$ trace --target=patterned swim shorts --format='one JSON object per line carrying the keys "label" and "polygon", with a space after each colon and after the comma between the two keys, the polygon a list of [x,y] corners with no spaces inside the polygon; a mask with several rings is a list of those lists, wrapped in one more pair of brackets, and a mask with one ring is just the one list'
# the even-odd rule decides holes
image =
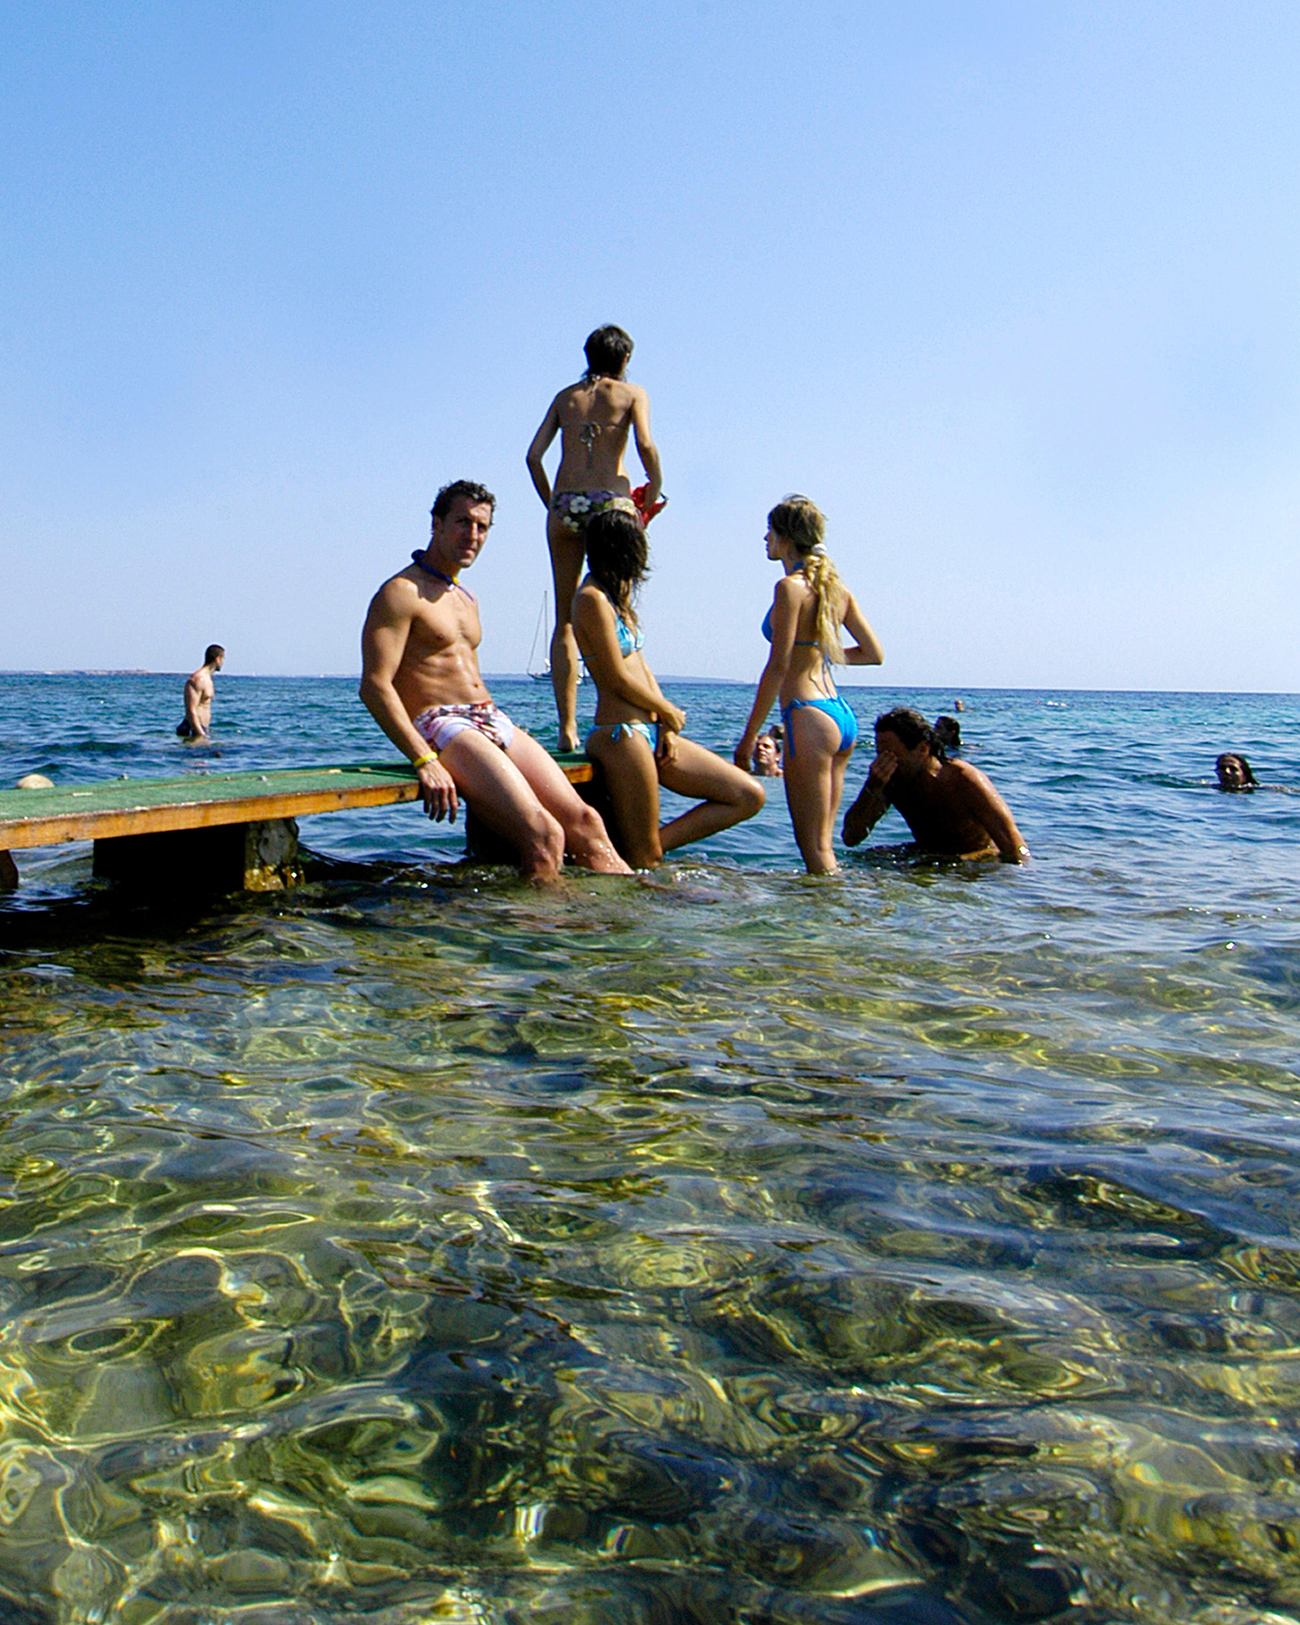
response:
{"label": "patterned swim shorts", "polygon": [[413,726],[433,749],[440,752],[458,734],[468,729],[476,729],[503,751],[507,751],[514,737],[515,726],[506,713],[489,701],[432,707],[424,710],[413,719]]}

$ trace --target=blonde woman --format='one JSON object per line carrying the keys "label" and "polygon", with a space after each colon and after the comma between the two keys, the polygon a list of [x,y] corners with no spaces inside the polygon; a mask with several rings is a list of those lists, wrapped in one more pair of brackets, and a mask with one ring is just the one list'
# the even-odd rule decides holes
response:
{"label": "blonde woman", "polygon": [[[858,734],[853,708],[836,692],[832,664],[879,665],[884,660],[881,645],[836,570],[824,546],[825,518],[809,498],[791,494],[770,511],[765,541],[768,560],[780,563],[784,571],[762,629],[772,649],[759,681],[754,704],[733,759],[747,768],[774,701],[779,698],[785,735],[784,786],[795,835],[808,872],[820,875],[838,872],[832,839],[847,764]],[[846,650],[840,628],[847,628],[855,643]]]}

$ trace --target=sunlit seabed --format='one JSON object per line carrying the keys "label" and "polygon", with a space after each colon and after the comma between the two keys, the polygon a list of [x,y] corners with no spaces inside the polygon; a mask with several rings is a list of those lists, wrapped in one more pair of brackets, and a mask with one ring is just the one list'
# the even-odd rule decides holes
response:
{"label": "sunlit seabed", "polygon": [[[970,694],[963,722],[970,755],[1005,791],[1037,856],[1027,870],[850,857],[838,883],[801,876],[779,793],[757,822],[650,876],[612,883],[577,874],[548,894],[453,862],[459,842],[406,808],[305,822],[311,848],[362,867],[284,895],[146,910],[95,887],[83,848],[21,856],[25,887],[0,908],[0,1303],[0,1619],[119,1622],[506,1621],[1203,1621],[1210,1625],[1300,1619],[1300,1256],[1297,1252],[1300,802],[1279,792],[1223,798],[1205,784],[1218,748],[1241,748],[1280,785],[1300,784],[1293,700],[1277,697]],[[0,783],[36,767],[62,779],[174,773],[204,760],[165,741],[175,683],[70,680],[0,678]],[[219,682],[220,766],[325,759],[284,753],[277,717],[317,713],[334,761],[386,756],[348,683]],[[746,690],[686,690],[696,735],[724,749],[743,723]],[[504,697],[540,729],[539,699],[521,683]],[[863,720],[906,695],[853,690]]]}

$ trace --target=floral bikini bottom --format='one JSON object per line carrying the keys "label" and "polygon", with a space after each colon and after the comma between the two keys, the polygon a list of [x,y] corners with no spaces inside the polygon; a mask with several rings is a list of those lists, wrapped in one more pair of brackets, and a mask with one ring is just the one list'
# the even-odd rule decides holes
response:
{"label": "floral bikini bottom", "polygon": [[633,499],[629,496],[609,491],[596,490],[585,492],[565,490],[555,492],[552,497],[551,508],[565,528],[576,535],[581,533],[589,519],[598,513],[609,511],[623,512],[639,519],[639,512]]}

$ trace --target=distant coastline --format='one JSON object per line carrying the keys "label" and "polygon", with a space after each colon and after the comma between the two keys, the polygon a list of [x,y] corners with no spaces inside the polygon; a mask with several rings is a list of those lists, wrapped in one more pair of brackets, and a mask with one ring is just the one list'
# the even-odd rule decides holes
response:
{"label": "distant coastline", "polygon": [[[1028,687],[949,683],[909,684],[868,680],[854,681],[854,673],[840,669],[840,686],[857,695],[875,691],[921,695],[959,695],[968,699],[981,695],[1025,695],[1132,696],[1148,695],[1160,697],[1300,699],[1300,690],[1277,690],[1096,689],[1077,687]],[[183,681],[187,672],[143,669],[64,668],[60,669],[0,668],[0,677],[39,677],[152,678]],[[225,672],[220,679],[223,685],[247,680],[359,682],[359,673],[295,673]],[[752,688],[752,681],[746,678],[697,677],[665,673],[660,680],[669,685],[696,685]],[[531,681],[527,672],[483,672],[487,684]]]}

